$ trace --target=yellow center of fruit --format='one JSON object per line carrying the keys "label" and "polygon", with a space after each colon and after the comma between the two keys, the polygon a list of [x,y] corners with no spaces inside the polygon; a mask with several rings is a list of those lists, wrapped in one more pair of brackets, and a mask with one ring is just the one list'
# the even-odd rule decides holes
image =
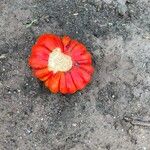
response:
{"label": "yellow center of fruit", "polygon": [[64,72],[69,71],[72,67],[72,61],[71,57],[62,53],[60,48],[56,48],[50,53],[48,63],[48,68],[49,70],[54,72],[55,73],[59,71]]}

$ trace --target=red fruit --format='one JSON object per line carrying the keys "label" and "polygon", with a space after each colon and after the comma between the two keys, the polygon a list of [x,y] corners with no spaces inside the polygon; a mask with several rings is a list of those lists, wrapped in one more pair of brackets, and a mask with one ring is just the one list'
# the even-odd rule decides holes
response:
{"label": "red fruit", "polygon": [[72,40],[69,36],[63,36],[65,37],[61,38],[58,36],[51,34],[43,34],[38,38],[36,43],[32,48],[31,54],[29,58],[29,64],[33,70],[34,75],[39,79],[44,82],[45,82],[45,86],[52,92],[55,93],[60,92],[64,94],[71,94],[76,92],[77,90],[81,90],[89,83],[91,79],[91,75],[93,74],[94,70],[92,63],[91,54],[89,53],[84,45],[80,43],[76,40]]}

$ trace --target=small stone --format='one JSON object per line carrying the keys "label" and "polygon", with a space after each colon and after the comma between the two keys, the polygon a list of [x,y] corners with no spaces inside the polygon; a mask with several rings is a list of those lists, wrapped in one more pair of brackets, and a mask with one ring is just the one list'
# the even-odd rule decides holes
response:
{"label": "small stone", "polygon": [[11,94],[11,91],[8,91],[9,94]]}
{"label": "small stone", "polygon": [[29,134],[33,133],[32,132],[32,128],[28,128],[30,129],[26,129],[26,133]]}
{"label": "small stone", "polygon": [[127,1],[122,0],[118,0],[118,12],[120,15],[125,16],[126,13],[128,9],[127,8],[126,4],[124,3]]}
{"label": "small stone", "polygon": [[2,54],[1,56],[0,54],[0,59],[2,59],[6,58],[6,54]]}
{"label": "small stone", "polygon": [[17,90],[19,94],[21,91],[20,89]]}
{"label": "small stone", "polygon": [[103,0],[104,2],[108,4],[112,3],[113,0]]}
{"label": "small stone", "polygon": [[112,26],[114,24],[112,23],[108,23],[109,26]]}
{"label": "small stone", "polygon": [[112,98],[115,98],[115,95],[112,95]]}
{"label": "small stone", "polygon": [[80,13],[75,13],[72,15],[76,16]]}
{"label": "small stone", "polygon": [[73,123],[72,126],[75,127],[78,125],[75,123]]}

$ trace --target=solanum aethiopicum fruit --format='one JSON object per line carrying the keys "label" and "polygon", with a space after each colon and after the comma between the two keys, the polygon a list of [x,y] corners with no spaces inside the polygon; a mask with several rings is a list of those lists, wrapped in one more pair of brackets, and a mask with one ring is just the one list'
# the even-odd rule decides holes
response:
{"label": "solanum aethiopicum fruit", "polygon": [[91,80],[91,77],[94,71],[92,64],[91,54],[88,52],[85,46],[76,40],[71,39],[69,36],[60,37],[56,35],[50,34],[43,34],[38,38],[36,43],[33,46],[31,51],[31,55],[29,57],[29,64],[33,70],[34,75],[39,79],[44,82],[46,87],[52,92],[55,93],[60,92],[64,94],[70,94],[74,93],[78,90],[82,90]]}

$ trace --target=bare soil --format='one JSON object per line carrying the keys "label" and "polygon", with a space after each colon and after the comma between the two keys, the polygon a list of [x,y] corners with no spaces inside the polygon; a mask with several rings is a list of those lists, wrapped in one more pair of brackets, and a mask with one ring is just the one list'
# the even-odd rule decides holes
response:
{"label": "bare soil", "polygon": [[[150,0],[0,0],[0,150],[150,150]],[[51,94],[40,81],[33,77],[27,61],[31,48],[38,36],[45,32],[61,35],[67,35],[79,40],[86,45],[93,57],[93,63],[95,68],[95,72],[92,82],[84,90],[72,95]]]}

